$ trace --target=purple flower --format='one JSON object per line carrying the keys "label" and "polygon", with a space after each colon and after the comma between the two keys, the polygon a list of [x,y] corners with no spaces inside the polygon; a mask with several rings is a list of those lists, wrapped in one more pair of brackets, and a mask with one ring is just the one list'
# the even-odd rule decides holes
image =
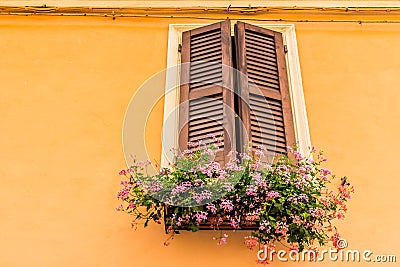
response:
{"label": "purple flower", "polygon": [[275,198],[277,198],[281,195],[277,192],[273,191],[269,191],[267,194],[266,199],[266,201],[268,201]]}
{"label": "purple flower", "polygon": [[195,220],[196,218],[196,223],[199,224],[202,222],[207,220],[208,219],[207,214],[208,216],[208,213],[203,211],[198,211],[200,212],[196,212],[193,217]]}
{"label": "purple flower", "polygon": [[121,170],[119,173],[119,175],[126,175],[128,173],[127,170]]}
{"label": "purple flower", "polygon": [[174,195],[184,192],[189,188],[186,187],[181,185],[177,185],[176,187],[172,189],[171,194]]}
{"label": "purple flower", "polygon": [[229,223],[231,227],[236,228],[240,227],[239,226],[238,220],[237,222],[236,220],[232,218],[230,221],[230,223]]}
{"label": "purple flower", "polygon": [[331,174],[331,171],[325,168],[321,168],[320,170],[323,175],[325,176]]}
{"label": "purple flower", "polygon": [[159,191],[163,188],[161,184],[157,182],[153,183],[151,183],[150,186],[150,192],[155,193],[153,192],[157,192]]}
{"label": "purple flower", "polygon": [[304,202],[308,202],[309,200],[308,196],[305,194],[300,194],[297,199],[299,200],[303,200]]}
{"label": "purple flower", "polygon": [[253,196],[257,196],[257,187],[253,185],[249,185],[246,189],[246,194],[249,195]]}
{"label": "purple flower", "polygon": [[193,199],[199,204],[201,204],[203,200],[210,199],[211,199],[212,195],[211,191],[205,190],[200,193],[196,193],[193,195]]}
{"label": "purple flower", "polygon": [[194,186],[199,186],[204,183],[203,182],[201,179],[196,179],[194,182]]}
{"label": "purple flower", "polygon": [[221,208],[225,210],[223,211],[232,211],[233,209],[233,205],[231,201],[229,200],[223,200],[220,205]]}
{"label": "purple flower", "polygon": [[216,214],[217,209],[214,204],[210,203],[205,207],[209,210],[210,210],[211,213]]}

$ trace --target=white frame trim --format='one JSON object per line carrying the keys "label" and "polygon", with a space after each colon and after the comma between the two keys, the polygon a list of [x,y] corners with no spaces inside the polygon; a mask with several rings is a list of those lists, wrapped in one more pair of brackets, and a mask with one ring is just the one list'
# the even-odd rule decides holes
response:
{"label": "white frame trim", "polygon": [[[284,43],[288,49],[286,56],[286,60],[288,72],[290,94],[291,96],[296,138],[298,140],[300,152],[307,155],[310,151],[311,144],[304,96],[302,82],[296,37],[295,28],[293,24],[253,24],[255,25],[277,31],[282,33]],[[180,59],[178,51],[178,46],[181,42],[182,32],[209,24],[170,24],[169,28],[168,51],[167,62],[166,83],[164,109],[164,124],[169,116],[176,108],[179,104],[179,87],[180,77],[178,68],[174,67],[180,64]],[[170,147],[178,148],[178,119],[175,115],[175,129],[163,132],[162,141],[162,145],[161,166],[168,166],[168,161],[164,151],[169,151]]]}

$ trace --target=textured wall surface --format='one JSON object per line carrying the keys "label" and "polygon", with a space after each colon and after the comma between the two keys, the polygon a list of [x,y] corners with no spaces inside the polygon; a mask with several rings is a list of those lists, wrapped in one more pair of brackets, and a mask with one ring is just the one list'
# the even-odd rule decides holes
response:
{"label": "textured wall surface", "polygon": [[[0,266],[136,266],[141,267],[166,266],[253,266],[257,252],[247,250],[242,242],[243,232],[229,233],[230,238],[226,246],[216,246],[212,231],[180,234],[169,247],[163,247],[164,235],[163,226],[153,225],[146,229],[131,230],[129,216],[116,212],[115,207],[119,204],[115,197],[119,184],[118,170],[124,168],[121,137],[124,112],[134,92],[147,79],[166,66],[168,32],[168,23],[206,23],[196,20],[118,19],[114,21],[108,18],[15,17],[0,17],[0,167]],[[339,223],[342,235],[347,239],[351,249],[370,250],[377,254],[400,254],[398,246],[400,210],[398,198],[398,165],[400,118],[400,74],[400,25],[380,24],[366,25],[338,23],[297,23],[296,28],[301,68],[312,144],[326,151],[328,164],[339,175],[348,175],[356,189],[346,220]],[[161,145],[162,102],[153,111],[146,133],[147,144],[151,157],[159,160]],[[308,266],[308,263],[290,263],[294,266]],[[361,263],[349,263],[345,266],[359,266]],[[327,261],[320,265],[330,266],[334,264]],[[284,265],[275,261],[276,266]]]}

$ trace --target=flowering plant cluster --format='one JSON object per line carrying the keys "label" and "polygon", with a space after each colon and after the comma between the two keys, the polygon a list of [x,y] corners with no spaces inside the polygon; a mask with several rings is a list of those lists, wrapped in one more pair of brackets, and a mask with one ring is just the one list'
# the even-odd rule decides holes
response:
{"label": "flowering plant cluster", "polygon": [[[248,248],[265,246],[272,247],[276,241],[285,242],[290,250],[301,251],[305,249],[317,250],[317,245],[332,245],[336,247],[340,236],[332,222],[335,219],[343,219],[347,209],[346,204],[354,190],[344,177],[337,190],[332,190],[330,184],[335,177],[330,170],[322,167],[325,158],[322,153],[312,149],[312,153],[306,157],[301,154],[294,148],[288,147],[288,154],[279,156],[272,162],[268,162],[266,149],[262,146],[255,149],[248,148],[245,153],[231,153],[229,162],[222,166],[213,160],[218,150],[218,139],[210,146],[201,142],[188,144],[189,149],[176,158],[174,164],[166,168],[162,168],[154,175],[148,174],[146,170],[149,162],[135,162],[131,167],[119,173],[126,178],[120,183],[124,186],[118,193],[118,198],[125,203],[116,208],[133,215],[133,227],[142,221],[146,227],[151,220],[160,223],[164,219],[171,239],[178,230],[196,231],[205,226],[218,230],[222,228],[241,229],[252,229],[251,235],[247,236],[244,241]],[[226,244],[228,235],[222,233],[217,239],[219,245]],[[163,218],[165,205],[168,216]]]}

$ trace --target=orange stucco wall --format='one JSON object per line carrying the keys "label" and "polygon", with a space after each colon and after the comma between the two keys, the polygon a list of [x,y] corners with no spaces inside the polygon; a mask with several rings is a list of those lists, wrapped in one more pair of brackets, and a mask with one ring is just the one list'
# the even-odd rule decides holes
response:
{"label": "orange stucco wall", "polygon": [[[168,23],[206,23],[202,20],[122,19],[98,18],[24,17],[2,16],[0,20],[0,220],[0,266],[133,266],[137,267],[160,266],[253,266],[257,252],[247,250],[242,243],[243,232],[231,233],[228,245],[220,247],[212,240],[213,232],[183,233],[168,247],[163,246],[164,237],[163,226],[153,225],[146,229],[131,230],[129,216],[114,211],[118,203],[114,196],[119,188],[118,170],[125,167],[121,142],[122,125],[125,110],[136,89],[148,78],[166,66]],[[400,257],[399,242],[398,157],[400,149],[398,137],[400,129],[400,89],[400,24],[296,23],[296,31],[312,144],[325,150],[331,167],[340,175],[348,175],[357,189],[345,222],[338,224],[351,249],[369,249],[378,254],[394,254]],[[146,136],[149,150],[155,158],[160,156],[162,109],[162,102],[154,111]],[[349,266],[362,266],[366,263],[348,263]],[[297,266],[308,266],[308,263],[290,263]],[[334,265],[327,261],[318,265]],[[284,264],[274,261],[278,267]]]}

